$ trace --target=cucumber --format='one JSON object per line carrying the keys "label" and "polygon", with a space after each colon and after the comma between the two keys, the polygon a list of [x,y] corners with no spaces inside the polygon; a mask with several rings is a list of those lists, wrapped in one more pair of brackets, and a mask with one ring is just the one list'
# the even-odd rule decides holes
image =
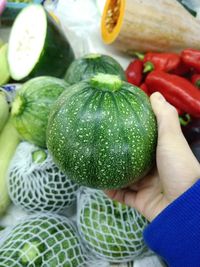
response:
{"label": "cucumber", "polygon": [[64,34],[52,18],[41,5],[31,4],[22,10],[16,18],[12,28],[9,40],[8,53],[8,59],[11,76],[14,80],[26,80],[34,77],[46,75],[62,78],[66,72],[67,68],[74,58],[74,53],[69,43]]}
{"label": "cucumber", "polygon": [[10,78],[10,73],[8,65],[7,54],[8,50],[8,46],[9,45],[5,44],[0,48],[0,85],[2,85],[8,82]]}

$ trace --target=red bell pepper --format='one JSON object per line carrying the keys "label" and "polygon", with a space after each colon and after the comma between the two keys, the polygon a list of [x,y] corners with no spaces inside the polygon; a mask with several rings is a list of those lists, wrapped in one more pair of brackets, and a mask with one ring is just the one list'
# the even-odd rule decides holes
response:
{"label": "red bell pepper", "polygon": [[193,76],[192,74],[191,81],[197,88],[200,88],[200,74],[194,74]]}
{"label": "red bell pepper", "polygon": [[170,72],[170,73],[175,74],[181,76],[185,76],[191,73],[191,68],[184,63],[185,62],[180,61],[179,65],[174,69],[171,71]]}
{"label": "red bell pepper", "polygon": [[141,83],[143,78],[143,61],[139,59],[135,59],[129,64],[126,70],[126,77],[128,82],[136,86],[140,86]]}
{"label": "red bell pepper", "polygon": [[200,72],[200,50],[197,50],[189,48],[184,50],[181,53],[181,60],[188,66],[193,68],[199,72]]}
{"label": "red bell pepper", "polygon": [[147,85],[144,83],[143,82],[140,86],[140,90],[141,88],[149,97],[150,95],[150,93],[149,93]]}
{"label": "red bell pepper", "polygon": [[147,77],[145,82],[147,85],[149,92],[152,93],[158,91],[163,94],[163,95],[166,99],[168,101],[174,106],[179,109],[195,117],[200,117],[200,90],[199,90],[189,81],[182,77],[175,75],[166,73],[162,71],[152,71]]}
{"label": "red bell pepper", "polygon": [[167,72],[171,71],[176,68],[179,65],[180,61],[180,57],[178,54],[172,53],[157,53],[149,52],[145,54],[144,59],[144,72],[148,72],[154,70],[161,70]]}

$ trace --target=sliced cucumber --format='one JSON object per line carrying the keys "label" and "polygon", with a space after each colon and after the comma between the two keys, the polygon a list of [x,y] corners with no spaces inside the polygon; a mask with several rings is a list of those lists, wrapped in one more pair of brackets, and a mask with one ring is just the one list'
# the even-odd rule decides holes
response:
{"label": "sliced cucumber", "polygon": [[2,85],[8,82],[10,78],[10,72],[9,70],[7,56],[8,46],[9,45],[5,44],[0,48],[0,85]]}
{"label": "sliced cucumber", "polygon": [[22,10],[17,17],[12,27],[9,42],[8,55],[8,59],[11,75],[14,80],[18,80],[27,79],[39,76],[46,75],[62,78],[64,75],[69,65],[74,60],[74,53],[69,43],[64,34],[59,27],[41,5],[32,4]]}

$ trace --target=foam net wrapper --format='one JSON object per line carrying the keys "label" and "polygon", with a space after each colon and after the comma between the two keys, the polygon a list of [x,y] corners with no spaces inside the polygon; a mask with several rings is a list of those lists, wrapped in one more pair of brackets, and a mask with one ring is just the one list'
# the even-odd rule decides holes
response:
{"label": "foam net wrapper", "polygon": [[32,215],[16,224],[16,225],[2,232],[1,231],[0,244],[0,267],[21,267],[25,266],[34,267],[80,267],[87,266],[85,254],[83,252],[78,234],[71,222],[65,217],[54,214],[54,215],[46,213],[47,214],[38,214]]}
{"label": "foam net wrapper", "polygon": [[80,235],[87,249],[96,255],[96,257],[110,262],[119,263],[127,262],[135,259],[138,257],[142,257],[148,250],[144,243],[142,234],[144,229],[148,224],[147,220],[134,209],[121,204],[108,198],[102,191],[85,188],[82,192],[79,192],[79,199],[77,217],[77,224]]}
{"label": "foam net wrapper", "polygon": [[75,183],[67,178],[58,168],[54,163],[51,157],[46,150],[46,159],[41,163],[34,162],[32,159],[32,153],[39,148],[27,142],[21,142],[17,148],[16,152],[12,160],[9,168],[7,180],[8,182],[8,189],[10,197],[15,205],[20,207],[25,210],[29,212],[58,212],[72,205],[76,199],[76,194],[79,187]]}

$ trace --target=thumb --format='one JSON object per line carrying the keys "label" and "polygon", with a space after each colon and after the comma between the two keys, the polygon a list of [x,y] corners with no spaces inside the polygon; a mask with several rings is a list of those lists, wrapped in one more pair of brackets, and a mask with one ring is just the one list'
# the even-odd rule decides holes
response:
{"label": "thumb", "polygon": [[[156,116],[158,127],[158,152],[160,158],[161,154],[163,157],[163,152],[167,152],[168,156],[171,158],[173,154],[177,159],[184,158],[199,170],[199,164],[192,152],[182,132],[177,111],[172,105],[168,103],[165,99],[160,93],[156,92],[156,93],[152,94],[150,98],[151,104],[154,112]],[[162,160],[167,161],[167,158],[162,159]],[[164,153],[166,157],[166,153]]]}
{"label": "thumb", "polygon": [[158,135],[164,137],[166,134],[168,137],[173,135],[174,136],[182,135],[182,133],[179,120],[177,111],[175,107],[174,107],[166,101],[164,97],[158,92],[154,93],[150,96],[151,105],[156,116],[158,125]]}

